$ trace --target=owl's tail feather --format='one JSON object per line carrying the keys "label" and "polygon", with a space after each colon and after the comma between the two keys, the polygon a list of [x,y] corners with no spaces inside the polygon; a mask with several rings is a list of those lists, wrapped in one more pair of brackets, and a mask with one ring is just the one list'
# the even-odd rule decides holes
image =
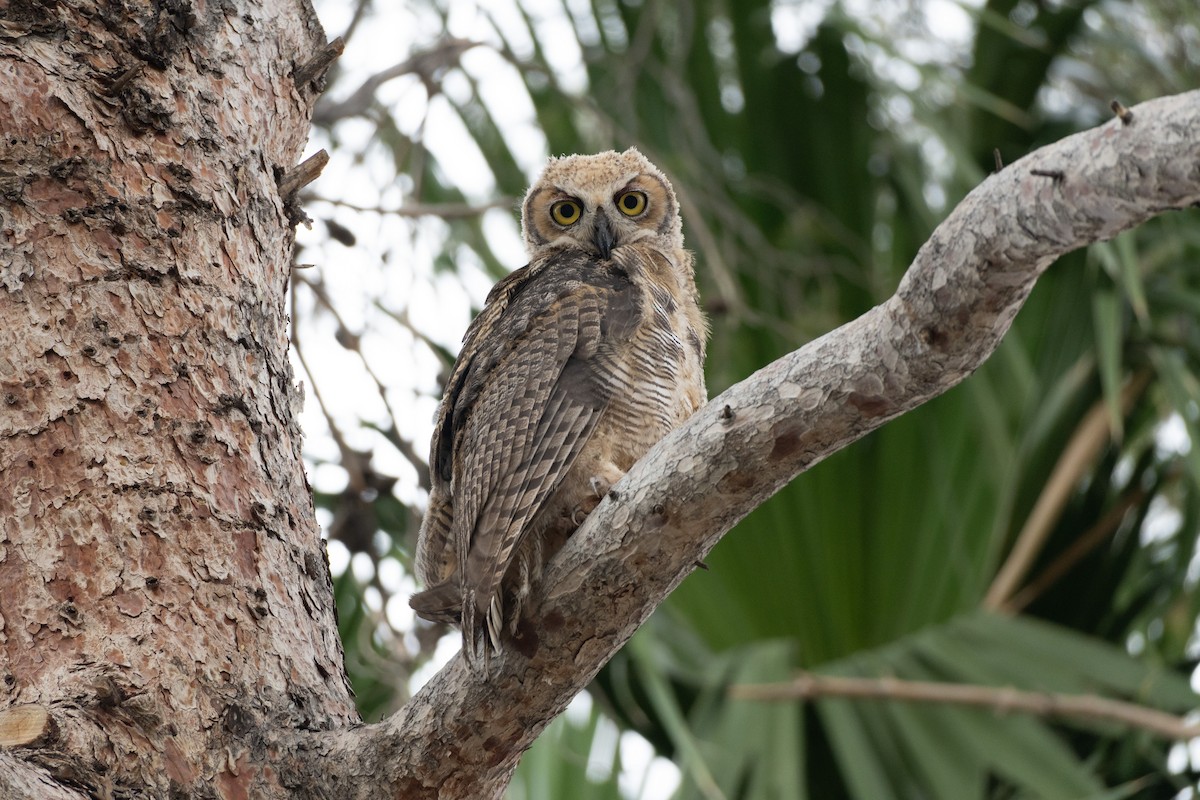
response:
{"label": "owl's tail feather", "polygon": [[501,606],[498,598],[494,597],[482,619],[477,616],[479,612],[475,598],[475,593],[471,590],[464,599],[461,608],[461,627],[463,634],[463,653],[469,665],[485,680],[489,678],[492,658],[502,654],[499,636],[502,626]]}
{"label": "owl's tail feather", "polygon": [[453,577],[446,581],[432,586],[411,596],[408,604],[419,616],[429,621],[456,624],[460,624],[463,608],[461,588],[457,580]]}
{"label": "owl's tail feather", "polygon": [[462,595],[462,590],[455,577],[410,596],[409,606],[421,617],[430,621],[459,625],[463,631],[464,654],[469,664],[486,678],[490,670],[491,657],[501,655],[502,608],[499,598],[493,598],[481,620],[476,605],[474,592],[469,592],[465,599]]}

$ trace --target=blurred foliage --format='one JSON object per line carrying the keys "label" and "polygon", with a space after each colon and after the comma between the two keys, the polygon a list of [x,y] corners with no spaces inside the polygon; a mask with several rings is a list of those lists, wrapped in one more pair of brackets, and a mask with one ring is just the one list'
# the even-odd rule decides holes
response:
{"label": "blurred foliage", "polygon": [[[304,362],[337,447],[314,461],[343,468],[346,491],[320,494],[333,539],[376,566],[373,579],[345,570],[337,585],[348,665],[365,714],[376,717],[404,699],[407,678],[429,661],[441,630],[396,630],[384,612],[396,590],[378,579],[384,561],[407,565],[420,510],[425,428],[408,417],[431,412],[453,344],[417,322],[416,284],[459,279],[476,307],[491,280],[515,267],[499,244],[514,240],[512,208],[545,155],[637,146],[674,178],[713,331],[708,374],[712,394],[884,300],[939,220],[987,173],[1043,144],[1108,119],[1114,96],[1127,104],[1194,87],[1200,68],[1200,8],[1191,0],[1035,0],[845,2],[596,0],[492,3],[426,0],[408,5],[417,40],[394,89],[354,108],[327,106],[316,135],[353,162],[373,165],[379,206],[366,208],[329,187],[309,204],[331,237],[302,258],[326,262],[333,247],[363,248],[387,276],[350,336],[324,266],[295,286],[298,324],[306,343],[330,330],[378,390],[377,412],[346,423],[321,400],[322,371]],[[510,797],[620,797],[609,719],[643,736],[682,770],[681,798],[948,798],[1170,797],[1196,783],[1184,751],[1137,731],[950,707],[837,699],[771,704],[728,699],[729,685],[785,680],[799,668],[825,674],[936,680],[1125,698],[1176,713],[1196,705],[1187,681],[1196,664],[1196,550],[1200,500],[1200,336],[1200,216],[1194,211],[1168,216],[1061,260],[1042,279],[996,355],[965,383],[808,471],[738,526],[598,678],[589,712],[558,720],[523,762]],[[1036,557],[1009,591],[994,583],[1019,536],[1034,540]],[[347,51],[383,8],[355,3]],[[398,389],[372,366],[407,358],[414,374]],[[345,99],[359,84],[335,71],[328,96]],[[1062,457],[1069,447],[1087,445],[1095,455],[1079,468]],[[345,429],[372,435],[373,462]],[[452,143],[431,134],[434,118],[458,133]],[[487,170],[464,184],[463,164]]]}

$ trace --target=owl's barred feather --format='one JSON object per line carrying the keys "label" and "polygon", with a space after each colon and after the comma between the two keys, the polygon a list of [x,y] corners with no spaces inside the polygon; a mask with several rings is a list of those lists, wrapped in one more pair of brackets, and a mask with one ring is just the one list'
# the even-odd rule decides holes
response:
{"label": "owl's barred feather", "polygon": [[635,150],[553,160],[525,199],[523,222],[531,262],[497,283],[469,330],[446,387],[431,447],[431,496],[418,543],[416,567],[427,588],[409,602],[423,618],[462,625],[466,658],[486,674],[490,657],[502,653],[504,637],[516,635],[522,609],[547,560],[636,459],[706,400],[702,368],[707,328],[697,303],[690,254],[684,251],[676,201],[666,178]]}

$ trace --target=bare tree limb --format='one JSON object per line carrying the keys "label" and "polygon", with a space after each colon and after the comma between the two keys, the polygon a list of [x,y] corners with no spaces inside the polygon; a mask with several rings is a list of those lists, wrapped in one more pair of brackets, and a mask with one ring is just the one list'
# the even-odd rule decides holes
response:
{"label": "bare tree limb", "polygon": [[364,115],[377,101],[377,92],[380,86],[402,75],[417,74],[426,83],[431,85],[436,75],[457,64],[463,53],[481,44],[470,40],[448,38],[441,41],[431,49],[418,53],[403,61],[368,78],[352,93],[340,102],[324,98],[319,100],[313,112],[312,121],[314,125],[327,126],[342,119]]}
{"label": "bare tree limb", "polygon": [[961,705],[989,709],[1000,715],[1017,711],[1045,717],[1067,718],[1116,723],[1143,730],[1167,740],[1185,740],[1200,736],[1200,725],[1190,723],[1184,718],[1142,705],[1094,695],[1070,695],[1046,692],[1030,692],[1010,688],[940,682],[910,681],[886,677],[877,679],[821,675],[803,673],[790,682],[770,684],[732,686],[728,693],[735,699],[763,701],[804,700],[825,697],[835,697]]}
{"label": "bare tree limb", "polygon": [[312,736],[299,743],[299,757],[282,765],[288,780],[343,787],[339,796],[367,798],[378,792],[353,777],[372,773],[393,787],[394,796],[409,798],[500,798],[523,751],[735,523],[793,478],[832,453],[962,381],[991,355],[1041,274],[1057,257],[1088,244],[1108,239],[1160,213],[1200,203],[1200,91],[1140,104],[1130,125],[1117,119],[1043,148],[991,176],[970,193],[924,245],[892,298],[869,312],[771,364],[717,397],[657,446],[629,472],[547,567],[543,588],[515,643],[488,682],[479,680],[456,658],[396,714],[379,724]]}
{"label": "bare tree limb", "polygon": [[306,198],[306,202],[322,202],[359,212],[404,217],[412,217],[435,216],[445,220],[465,219],[479,216],[490,210],[498,208],[512,211],[520,202],[518,198],[503,197],[478,205],[460,203],[410,204],[390,209],[377,206],[363,206],[339,199],[333,199],[314,194]]}

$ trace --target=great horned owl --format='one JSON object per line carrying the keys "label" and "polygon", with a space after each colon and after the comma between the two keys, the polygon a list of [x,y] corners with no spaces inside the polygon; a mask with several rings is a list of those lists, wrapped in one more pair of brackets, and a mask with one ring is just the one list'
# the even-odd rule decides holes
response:
{"label": "great horned owl", "polygon": [[468,661],[485,669],[490,656],[501,652],[503,636],[516,634],[522,608],[545,563],[613,485],[650,447],[707,401],[703,373],[707,325],[698,303],[691,254],[684,249],[677,199],[667,178],[635,149],[552,159],[524,198],[522,222],[530,263],[501,280],[490,292],[482,311],[469,327],[440,404],[431,449],[431,493],[417,548],[415,570],[427,588],[410,599],[411,606],[425,619],[461,624]]}

